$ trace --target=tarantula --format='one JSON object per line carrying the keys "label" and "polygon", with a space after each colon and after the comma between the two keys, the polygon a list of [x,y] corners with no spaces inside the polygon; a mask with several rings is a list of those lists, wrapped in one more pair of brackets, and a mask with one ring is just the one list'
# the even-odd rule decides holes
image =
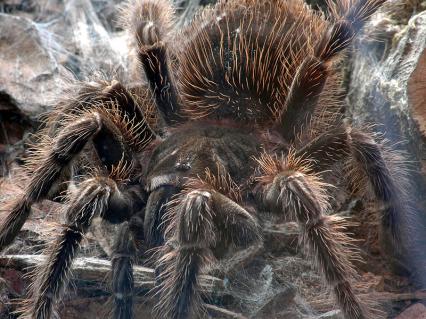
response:
{"label": "tarantula", "polygon": [[135,0],[128,3],[124,19],[135,40],[139,62],[143,68],[150,90],[131,89],[116,80],[83,83],[72,98],[61,101],[51,114],[30,162],[32,175],[24,194],[14,205],[0,229],[0,251],[12,242],[30,214],[31,205],[58,192],[62,181],[71,181],[64,210],[66,223],[50,248],[46,263],[37,268],[24,316],[35,318],[49,318],[66,285],[72,261],[95,216],[114,224],[123,224],[114,246],[112,265],[115,318],[132,318],[132,264],[137,243],[142,241],[147,248],[157,248],[156,260],[159,291],[157,309],[160,317],[182,319],[198,315],[202,309],[202,297],[198,288],[199,275],[208,264],[214,261],[218,247],[249,245],[262,237],[259,222],[263,211],[293,218],[299,223],[302,243],[307,247],[346,318],[368,318],[371,310],[358,299],[351,283],[356,273],[350,261],[353,253],[341,219],[328,214],[330,196],[323,172],[333,169],[338,162],[345,163],[350,181],[362,188],[361,181],[370,184],[376,196],[385,206],[381,222],[384,229],[396,243],[399,236],[399,218],[404,209],[402,195],[380,142],[363,129],[352,127],[344,120],[337,68],[339,58],[372,14],[383,4],[384,0],[342,0],[329,4],[328,18],[313,11],[300,0],[224,0],[205,10],[180,32],[173,30],[173,9],[167,0]]}

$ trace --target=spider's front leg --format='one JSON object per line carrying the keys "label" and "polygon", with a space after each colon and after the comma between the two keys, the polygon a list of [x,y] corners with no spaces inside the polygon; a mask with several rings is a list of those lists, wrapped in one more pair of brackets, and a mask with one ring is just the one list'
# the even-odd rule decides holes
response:
{"label": "spider's front leg", "polygon": [[191,188],[184,191],[175,200],[170,203],[170,208],[167,219],[171,222],[166,230],[167,241],[163,250],[164,255],[159,260],[161,268],[165,270],[161,275],[162,281],[161,286],[160,301],[156,308],[161,318],[180,319],[190,318],[192,314],[198,316],[201,309],[201,296],[198,290],[198,278],[203,269],[214,259],[212,252],[218,242],[225,238],[229,238],[239,245],[253,242],[259,238],[258,223],[243,207],[224,195],[210,188]]}
{"label": "spider's front leg", "polygon": [[[120,191],[114,181],[108,178],[100,177],[95,177],[82,182],[77,191],[70,196],[69,201],[64,209],[66,217],[66,224],[61,228],[60,234],[54,242],[48,249],[48,257],[45,263],[37,267],[33,276],[34,280],[31,288],[28,305],[23,311],[23,317],[27,318],[46,319],[50,318],[55,305],[59,300],[68,280],[72,262],[83,239],[94,217],[99,216],[104,217],[112,201],[125,197]],[[122,206],[122,204],[116,204]]]}
{"label": "spider's front leg", "polygon": [[169,125],[180,121],[179,107],[176,89],[170,70],[170,66],[167,46],[165,41],[172,29],[174,14],[170,1],[164,0],[142,0],[138,1],[130,1],[123,16],[124,22],[136,40],[139,60],[143,67],[152,92],[153,92],[157,107],[159,110],[165,123]]}
{"label": "spider's front leg", "polygon": [[308,248],[318,267],[322,272],[328,285],[332,288],[338,303],[347,319],[355,319],[368,318],[368,310],[355,295],[351,282],[356,274],[348,257],[354,258],[354,252],[351,246],[351,239],[343,233],[345,226],[344,220],[334,216],[325,215],[329,200],[326,189],[329,185],[322,182],[319,176],[312,173],[311,168],[308,162],[296,158],[291,153],[285,161],[265,154],[258,160],[263,174],[259,179],[262,185],[264,203],[273,211],[284,214],[291,214],[297,221],[301,230],[301,240]]}
{"label": "spider's front leg", "polygon": [[[122,108],[123,112],[110,113],[109,106],[104,104],[104,99],[98,91],[93,90],[91,104],[84,106],[88,109],[84,111],[78,111],[78,105],[68,104],[62,109],[59,117],[54,118],[63,125],[55,129],[53,133],[55,134],[49,142],[37,145],[37,150],[40,154],[37,159],[32,159],[36,165],[23,195],[18,199],[7,216],[0,225],[0,252],[6,247],[11,244],[29,216],[32,204],[50,196],[53,189],[61,182],[62,175],[69,170],[73,162],[88,143],[92,142],[99,157],[105,166],[110,170],[114,167],[119,167],[122,160],[124,164],[129,164],[132,160],[131,149],[144,147],[156,136],[146,123],[142,114],[136,113],[137,107],[129,94],[125,95],[122,86],[117,84],[104,88],[108,93],[108,100],[115,99],[117,104],[112,103],[115,108]],[[132,134],[132,141],[127,140],[124,137]],[[133,115],[136,124],[127,117]],[[65,120],[68,116],[72,119]],[[104,105],[104,109],[99,106]]]}

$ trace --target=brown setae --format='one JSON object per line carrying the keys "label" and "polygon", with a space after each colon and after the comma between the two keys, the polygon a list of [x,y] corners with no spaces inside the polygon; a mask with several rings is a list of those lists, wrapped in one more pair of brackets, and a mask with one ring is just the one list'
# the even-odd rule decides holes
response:
{"label": "brown setae", "polygon": [[47,262],[38,268],[21,316],[40,319],[49,319],[66,286],[72,261],[94,218],[99,217],[123,227],[116,236],[112,261],[114,308],[114,318],[132,318],[132,266],[137,248],[156,249],[154,262],[157,267],[157,314],[159,318],[182,319],[198,317],[203,311],[203,297],[198,287],[199,276],[216,257],[216,250],[232,244],[242,248],[262,240],[261,214],[266,211],[291,218],[299,223],[302,243],[323,275],[345,317],[349,319],[372,318],[372,309],[358,298],[353,287],[356,271],[350,261],[357,256],[351,238],[346,234],[345,221],[330,214],[330,193],[323,173],[334,168],[336,163],[343,163],[350,183],[360,190],[369,184],[378,200],[386,205],[381,221],[383,230],[396,245],[400,238],[399,219],[405,210],[403,197],[395,171],[404,169],[392,163],[392,157],[376,137],[363,128],[350,126],[342,113],[342,95],[340,91],[339,60],[371,15],[383,4],[384,0],[341,0],[330,2],[327,17],[312,10],[301,0],[222,0],[214,6],[204,9],[184,30],[175,31],[173,9],[167,0],[131,0],[123,10],[123,22],[134,38],[139,62],[148,83],[147,88],[130,89],[116,80],[96,80],[80,84],[69,97],[60,101],[50,115],[30,158],[31,178],[22,197],[17,200],[0,227],[0,251],[12,243],[31,212],[31,204],[60,193],[64,184],[68,185],[64,211],[67,223],[49,248]]}

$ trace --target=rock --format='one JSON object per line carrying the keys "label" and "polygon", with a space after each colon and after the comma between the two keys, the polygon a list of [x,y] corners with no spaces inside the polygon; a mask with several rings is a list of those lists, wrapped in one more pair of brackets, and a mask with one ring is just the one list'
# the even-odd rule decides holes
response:
{"label": "rock", "polygon": [[426,308],[423,304],[419,303],[417,303],[412,305],[395,318],[396,319],[422,319],[426,318]]}
{"label": "rock", "polygon": [[54,15],[63,10],[63,0],[2,0],[0,4],[0,12],[22,16],[28,17],[32,20],[40,21],[45,19],[46,17]]}
{"label": "rock", "polygon": [[0,91],[9,96],[13,104],[17,105],[24,114],[33,117],[47,110],[48,100],[55,92],[57,85],[54,78],[58,75],[58,66],[54,58],[46,47],[45,39],[42,34],[43,30],[40,26],[25,18],[0,13],[0,58],[2,61],[2,68],[0,68]]}
{"label": "rock", "polygon": [[[2,62],[2,67],[0,71],[0,100],[9,100],[8,107],[17,107],[23,115],[34,119],[42,113],[49,110],[55,102],[55,98],[59,96],[64,84],[63,79],[65,75],[72,78],[83,79],[97,71],[107,75],[118,74],[121,81],[125,82],[130,81],[133,76],[133,70],[128,67],[128,56],[130,51],[126,42],[126,36],[117,23],[117,11],[120,4],[119,0],[74,0],[65,2],[57,0],[30,1],[6,0],[0,6],[4,13],[0,13],[0,58]],[[187,1],[183,3],[176,1],[183,10],[179,21],[188,21],[199,7],[210,1]],[[4,109],[4,103],[0,103],[0,111]]]}
{"label": "rock", "polygon": [[[351,58],[350,82],[348,86],[348,111],[356,123],[379,123],[378,129],[392,142],[397,142],[407,137],[406,149],[410,157],[417,160],[416,165],[425,153],[424,142],[418,126],[413,119],[413,107],[418,110],[425,109],[426,105],[421,106],[424,96],[420,86],[425,85],[424,71],[426,40],[426,10],[411,17],[406,25],[399,25],[400,21],[392,18],[385,14],[376,14],[366,28],[365,32],[366,36],[356,43],[354,52]],[[394,6],[389,10],[396,10],[401,7],[396,4],[404,1],[394,1]],[[383,34],[380,41],[376,41],[373,36],[379,33]],[[408,98],[407,92],[411,92],[411,99]],[[407,12],[399,14],[406,16]],[[426,185],[422,182],[421,187]]]}
{"label": "rock", "polygon": [[[95,8],[91,1],[87,0],[74,0],[68,1],[61,16],[62,21],[58,21],[52,28],[52,32],[59,36],[60,41],[59,44],[70,54],[66,55],[67,61],[60,61],[80,79],[89,76],[98,71],[110,75],[119,72],[124,73],[121,77],[125,77],[125,71],[127,68],[127,61],[128,50],[124,33],[109,33],[105,28],[98,16]],[[105,2],[106,5],[112,6],[112,2]],[[97,9],[100,10],[99,4]]]}
{"label": "rock", "polygon": [[116,9],[124,2],[121,0],[92,0],[91,2],[95,10],[96,15],[99,19],[104,27],[109,33],[114,32],[121,31],[121,26],[119,22],[118,10]]}
{"label": "rock", "polygon": [[[66,3],[64,7],[54,10],[50,7],[36,10],[32,18],[37,19],[37,23],[26,17],[0,13],[0,58],[3,62],[0,72],[0,94],[5,96],[25,115],[33,118],[50,109],[63,88],[65,75],[69,78],[75,77],[80,79],[98,70],[111,75],[125,65],[127,49],[123,33],[109,34],[100,21],[93,6],[89,0],[74,0]],[[69,76],[69,70],[73,75]]]}
{"label": "rock", "polygon": [[[351,59],[352,63],[350,78],[348,99],[349,105],[348,110],[356,123],[376,123],[380,125],[377,129],[382,131],[391,142],[397,142],[407,137],[406,149],[410,157],[417,160],[416,166],[424,153],[424,143],[418,126],[413,119],[412,112],[412,104],[408,98],[407,93],[408,81],[412,82],[412,91],[416,91],[416,85],[421,85],[424,80],[421,75],[422,64],[421,60],[426,46],[426,10],[413,16],[408,22],[407,26],[398,26],[399,32],[395,34],[395,28],[388,24],[399,23],[385,15],[379,14],[374,16],[372,22],[367,25],[365,33],[367,38],[371,39],[374,34],[381,33],[382,29],[376,30],[377,25],[392,30],[387,39],[383,35],[383,42],[369,40],[357,42]],[[415,107],[421,110],[421,104]],[[424,182],[418,186],[425,187]],[[421,102],[416,100],[417,104]]]}

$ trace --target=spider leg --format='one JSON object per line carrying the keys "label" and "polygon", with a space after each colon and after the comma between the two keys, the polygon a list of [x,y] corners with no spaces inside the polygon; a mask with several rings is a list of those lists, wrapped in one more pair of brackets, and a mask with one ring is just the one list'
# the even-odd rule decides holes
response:
{"label": "spider leg", "polygon": [[[127,154],[123,149],[119,138],[113,138],[120,135],[120,130],[108,116],[109,115],[94,111],[90,111],[70,123],[61,130],[53,141],[53,145],[44,145],[46,152],[33,173],[22,197],[16,202],[11,211],[0,226],[0,252],[12,242],[30,214],[31,205],[49,196],[50,191],[60,179],[63,172],[68,168],[72,161],[76,157],[89,141],[93,140],[95,147],[102,157],[106,159],[105,165],[110,165],[117,164]],[[109,152],[104,151],[115,141],[118,141],[114,151],[109,148]]]}
{"label": "spider leg", "polygon": [[314,138],[307,141],[304,146],[296,151],[295,157],[299,158],[315,160],[315,164],[312,169],[316,172],[321,172],[327,170],[333,164],[348,157],[350,154],[349,143],[350,145],[350,136],[348,131],[343,124],[332,128]]}
{"label": "spider leg", "polygon": [[161,318],[182,319],[189,318],[192,314],[201,312],[201,296],[198,290],[198,277],[202,270],[206,266],[214,259],[212,251],[218,241],[224,237],[223,231],[235,231],[233,240],[240,243],[248,243],[259,238],[258,226],[256,221],[244,208],[225,196],[215,191],[202,189],[192,189],[182,192],[170,207],[173,208],[168,212],[171,223],[166,230],[167,241],[162,256],[159,261],[165,271],[161,275],[162,281],[160,289],[160,303],[156,306]]}
{"label": "spider leg", "polygon": [[146,100],[138,101],[139,96],[136,96],[124,87],[119,81],[115,80],[108,81],[106,80],[94,79],[89,82],[79,83],[77,88],[71,87],[72,91],[69,95],[65,94],[63,99],[58,102],[48,120],[48,132],[49,136],[53,136],[58,133],[59,128],[66,122],[66,118],[73,115],[77,116],[88,109],[97,108],[101,105],[103,109],[110,111],[116,109],[120,112],[119,116],[125,117],[134,122],[134,125],[146,122],[143,111],[138,103],[150,103]]}
{"label": "spider leg", "polygon": [[67,220],[58,237],[49,249],[47,261],[36,269],[34,276],[35,280],[31,288],[30,299],[27,309],[24,309],[24,316],[39,319],[45,319],[50,318],[54,306],[59,299],[66,285],[70,273],[71,265],[83,238],[95,216],[102,216],[106,211],[112,195],[118,191],[117,186],[113,180],[106,178],[91,178],[81,183],[79,189],[70,198],[69,202],[65,208],[66,218]]}
{"label": "spider leg", "polygon": [[301,240],[308,248],[318,267],[322,272],[328,285],[332,288],[338,303],[346,318],[357,319],[369,317],[367,309],[356,296],[350,281],[357,275],[349,259],[357,255],[351,244],[351,239],[344,234],[345,224],[343,220],[335,216],[329,216],[324,213],[328,208],[329,199],[326,190],[327,184],[321,181],[319,176],[311,172],[305,161],[295,158],[293,153],[284,161],[265,155],[258,161],[264,174],[259,179],[263,185],[263,196],[265,204],[273,211],[291,214],[297,221],[301,230]]}
{"label": "spider leg", "polygon": [[[384,204],[384,210],[381,219],[383,229],[389,231],[392,237],[394,245],[400,245],[402,223],[401,219],[401,215],[405,210],[404,206],[406,203],[403,190],[399,186],[403,181],[401,180],[397,181],[393,178],[392,173],[389,168],[391,163],[386,162],[384,157],[382,148],[374,140],[371,136],[361,132],[354,131],[351,133],[352,143],[352,153],[361,169],[366,175],[374,191],[376,198]],[[403,170],[403,166],[398,168]]]}
{"label": "spider leg", "polygon": [[77,122],[71,124],[62,130],[61,134],[57,138],[55,144],[51,146],[50,150],[44,161],[34,172],[23,196],[19,199],[3,222],[0,227],[0,252],[12,242],[28,217],[30,213],[31,204],[44,198],[48,195],[49,191],[60,175],[62,169],[67,166],[77,153],[79,153],[89,139],[99,131],[101,127],[101,119],[99,114],[95,113]]}
{"label": "spider leg", "polygon": [[[392,160],[397,161],[397,156],[390,152],[389,159],[385,158],[385,150],[370,134],[354,129],[350,130],[342,126],[329,130],[310,142],[296,153],[300,157],[312,159],[317,163],[314,168],[318,172],[326,169],[332,164],[338,161],[346,159],[352,155],[355,161],[351,165],[355,172],[359,172],[367,177],[367,180],[371,185],[376,198],[384,204],[384,212],[381,217],[381,221],[383,230],[390,232],[394,244],[399,247],[401,240],[401,215],[406,211],[404,195],[400,185],[405,182],[402,175],[404,168],[399,165],[397,171],[393,170]],[[399,175],[397,180],[392,176]]]}
{"label": "spider leg", "polygon": [[351,43],[353,39],[363,26],[366,20],[382,5],[385,0],[360,0],[356,1],[342,0],[335,5],[329,4],[331,13],[335,19],[314,46],[312,55],[307,56],[301,63],[293,79],[281,114],[278,120],[277,126],[283,137],[290,142],[297,136],[301,127],[305,127],[310,121],[318,103],[321,93],[328,78],[333,72],[332,62],[337,58],[339,53],[348,47]]}
{"label": "spider leg", "polygon": [[179,191],[173,186],[163,186],[151,192],[146,205],[146,211],[155,212],[151,214],[147,214],[144,219],[143,230],[144,228],[144,242],[150,247],[158,247],[164,244],[164,235],[163,237],[164,229],[164,224],[162,223],[164,215],[166,212],[167,202],[170,201],[171,197]]}
{"label": "spider leg", "polygon": [[133,291],[134,287],[133,272],[133,259],[135,256],[135,248],[133,235],[128,222],[127,222],[122,225],[117,237],[113,248],[112,263],[112,290],[114,297],[114,319],[129,319],[133,318]]}
{"label": "spider leg", "polygon": [[138,51],[138,56],[144,70],[152,92],[153,92],[157,107],[160,112],[165,123],[168,125],[181,121],[181,117],[179,114],[179,105],[176,88],[170,70],[170,65],[168,59],[167,46],[165,42],[167,35],[171,32],[173,21],[173,11],[170,1],[162,0],[142,0],[138,1],[131,1],[126,9],[127,13],[124,16],[124,20],[130,21],[129,29],[136,39]]}

